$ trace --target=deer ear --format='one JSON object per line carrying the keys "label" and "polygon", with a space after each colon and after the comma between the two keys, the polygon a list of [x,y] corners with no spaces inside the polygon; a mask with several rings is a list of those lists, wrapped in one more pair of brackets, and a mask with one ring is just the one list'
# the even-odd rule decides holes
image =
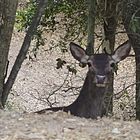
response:
{"label": "deer ear", "polygon": [[86,64],[88,60],[89,56],[87,55],[86,54],[85,50],[83,48],[76,44],[72,42],[70,44],[70,50],[73,57],[81,63],[82,63]]}
{"label": "deer ear", "polygon": [[115,50],[113,55],[112,56],[112,57],[116,62],[117,63],[126,58],[129,54],[131,49],[131,45],[129,41],[126,41],[126,42],[122,44]]}

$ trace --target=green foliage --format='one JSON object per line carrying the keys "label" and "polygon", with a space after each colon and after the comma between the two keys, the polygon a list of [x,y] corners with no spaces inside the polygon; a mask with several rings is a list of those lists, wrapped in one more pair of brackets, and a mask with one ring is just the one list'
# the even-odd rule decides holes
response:
{"label": "green foliage", "polygon": [[[127,105],[129,104],[131,97],[128,91],[126,90],[128,89],[125,89],[122,91],[123,99],[122,98],[120,104],[120,108],[123,112],[125,110]],[[124,99],[125,97],[125,101]]]}
{"label": "green foliage", "polygon": [[[48,0],[48,5],[47,5],[45,14],[44,14],[36,32],[33,39],[34,39],[36,43],[34,47],[31,52],[35,55],[33,56],[36,57],[40,45],[45,45],[45,38],[42,37],[43,33],[48,32],[54,32],[57,30],[63,31],[63,35],[59,41],[60,42],[53,47],[59,47],[59,48],[63,54],[64,53],[68,51],[66,45],[67,47],[68,42],[77,40],[75,41],[81,42],[86,35],[87,31],[87,1],[85,0],[75,0],[77,1],[62,0],[56,1],[52,0]],[[16,28],[20,31],[26,31],[26,30],[29,26],[32,20],[34,14],[36,10],[37,4],[36,0],[29,0],[29,1],[25,7],[21,10],[17,10],[16,23]],[[58,69],[63,67],[64,66],[65,66],[66,62],[60,58],[57,59],[57,64],[56,68]],[[66,68],[71,72],[76,74],[76,70],[71,66],[67,64]]]}
{"label": "green foliage", "polygon": [[[66,31],[64,36],[61,40],[61,44],[63,48],[62,41],[63,43],[63,44],[67,44],[63,42],[65,42],[69,40],[77,40],[80,42],[81,42],[83,35],[84,37],[86,33],[87,19],[87,4],[85,0],[79,0],[81,1],[75,0],[77,1],[62,0],[56,1],[50,0],[48,1],[48,5],[46,8],[46,12],[44,16],[42,18],[41,22],[39,26],[43,27],[45,28],[39,28],[39,30],[46,31],[51,31],[53,32],[59,28],[64,30],[62,31]],[[34,13],[36,9],[37,3],[35,0],[30,0],[25,7],[21,10],[17,11],[16,26],[19,31],[26,29],[27,29],[30,24]],[[37,45],[41,45],[43,44],[39,44]]]}
{"label": "green foliage", "polygon": [[68,65],[66,61],[61,59],[62,58],[58,58],[57,60],[56,58],[57,63],[57,67],[55,68],[59,69],[64,67],[62,66],[65,66],[67,64],[66,69],[67,67],[67,70],[73,74],[76,74],[77,72],[76,68],[71,64],[71,66],[69,63]]}
{"label": "green foliage", "polygon": [[34,0],[30,0],[27,4],[25,8],[21,10],[18,10],[16,14],[16,27],[18,31],[22,31],[26,29],[27,29],[31,22],[34,14],[36,10],[36,2]]}
{"label": "green foliage", "polygon": [[57,67],[56,68],[58,69],[63,67],[66,63],[66,61],[65,61],[60,58],[59,58],[55,60],[57,61]]}
{"label": "green foliage", "polygon": [[67,64],[67,68],[70,73],[71,71],[71,73],[76,75],[77,71],[75,68],[75,67],[68,65]]}
{"label": "green foliage", "polygon": [[132,31],[136,33],[140,31],[140,16],[139,18],[137,17],[136,17],[132,19],[130,23],[130,28],[131,26]]}
{"label": "green foliage", "polygon": [[130,26],[129,24],[130,28],[131,30],[132,28],[132,31],[136,33],[140,33],[140,11],[139,10],[134,13],[130,22]]}

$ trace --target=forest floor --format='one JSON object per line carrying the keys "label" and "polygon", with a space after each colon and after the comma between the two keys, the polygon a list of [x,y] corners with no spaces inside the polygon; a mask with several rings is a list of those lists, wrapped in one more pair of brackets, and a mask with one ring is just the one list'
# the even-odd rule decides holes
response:
{"label": "forest floor", "polygon": [[140,140],[140,122],[138,121],[128,121],[118,120],[111,118],[104,118],[96,120],[88,119],[81,118],[72,116],[68,114],[62,112],[52,113],[54,112],[49,112],[45,114],[41,115],[39,115],[31,113],[23,113],[11,112],[7,111],[5,112],[1,111],[0,114],[0,140]]}
{"label": "forest floor", "polygon": [[[22,66],[12,90],[8,101],[6,110],[0,112],[0,140],[140,140],[140,122],[130,118],[134,116],[134,106],[135,102],[134,100],[135,86],[133,86],[135,77],[135,73],[134,58],[127,58],[124,62],[120,62],[118,74],[115,78],[114,90],[116,95],[122,97],[114,100],[114,116],[109,118],[100,118],[96,120],[82,118],[76,117],[66,113],[62,112],[52,113],[54,112],[47,112],[46,114],[38,115],[31,112],[42,109],[48,106],[48,100],[46,100],[46,96],[56,91],[55,93],[57,97],[51,97],[50,101],[54,102],[56,106],[67,105],[74,101],[77,96],[75,96],[71,93],[65,93],[62,96],[61,93],[64,89],[57,91],[67,75],[66,69],[56,70],[56,59],[62,55],[58,52],[49,52],[45,50],[49,47],[49,43],[58,39],[56,35],[55,36],[51,35],[47,44],[38,51],[37,56],[29,61],[29,55],[34,56],[30,52],[27,57]],[[11,46],[9,54],[9,72],[14,62],[22,43],[25,34],[16,32],[13,35]],[[83,83],[80,76],[76,79],[73,75],[73,86],[78,85]],[[85,75],[87,69],[80,69],[76,75]],[[119,93],[126,87],[130,87],[125,92],[126,97]],[[120,36],[118,40],[122,42],[126,39],[122,40],[120,39],[124,38]],[[68,59],[74,59],[67,54]],[[121,43],[117,40],[117,45]],[[124,107],[122,110],[122,106]]]}

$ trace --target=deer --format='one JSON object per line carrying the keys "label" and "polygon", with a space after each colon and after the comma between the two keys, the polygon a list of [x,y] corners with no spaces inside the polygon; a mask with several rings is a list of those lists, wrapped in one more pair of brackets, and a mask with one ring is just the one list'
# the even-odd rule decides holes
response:
{"label": "deer", "polygon": [[70,112],[71,115],[87,118],[97,119],[98,117],[102,117],[106,114],[106,110],[104,100],[110,81],[109,80],[109,76],[112,72],[116,71],[116,67],[120,61],[124,60],[129,54],[131,49],[131,45],[129,41],[127,41],[122,44],[111,54],[108,54],[105,50],[105,53],[95,54],[91,55],[87,55],[85,50],[80,46],[72,42],[70,44],[70,51],[73,57],[82,64],[88,66],[88,70],[84,83],[82,87],[79,95],[75,101],[71,104],[67,106],[61,107],[54,107],[41,110],[36,112],[36,113],[40,114],[44,113],[49,110],[53,111],[57,111],[61,110],[65,112]]}

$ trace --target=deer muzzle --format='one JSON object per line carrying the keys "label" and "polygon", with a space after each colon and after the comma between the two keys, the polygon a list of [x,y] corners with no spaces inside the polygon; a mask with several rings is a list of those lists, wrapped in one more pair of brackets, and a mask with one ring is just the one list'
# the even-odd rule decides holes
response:
{"label": "deer muzzle", "polygon": [[95,82],[97,87],[105,87],[106,85],[106,81],[105,83],[106,79],[106,76],[102,75],[96,75],[95,78]]}

